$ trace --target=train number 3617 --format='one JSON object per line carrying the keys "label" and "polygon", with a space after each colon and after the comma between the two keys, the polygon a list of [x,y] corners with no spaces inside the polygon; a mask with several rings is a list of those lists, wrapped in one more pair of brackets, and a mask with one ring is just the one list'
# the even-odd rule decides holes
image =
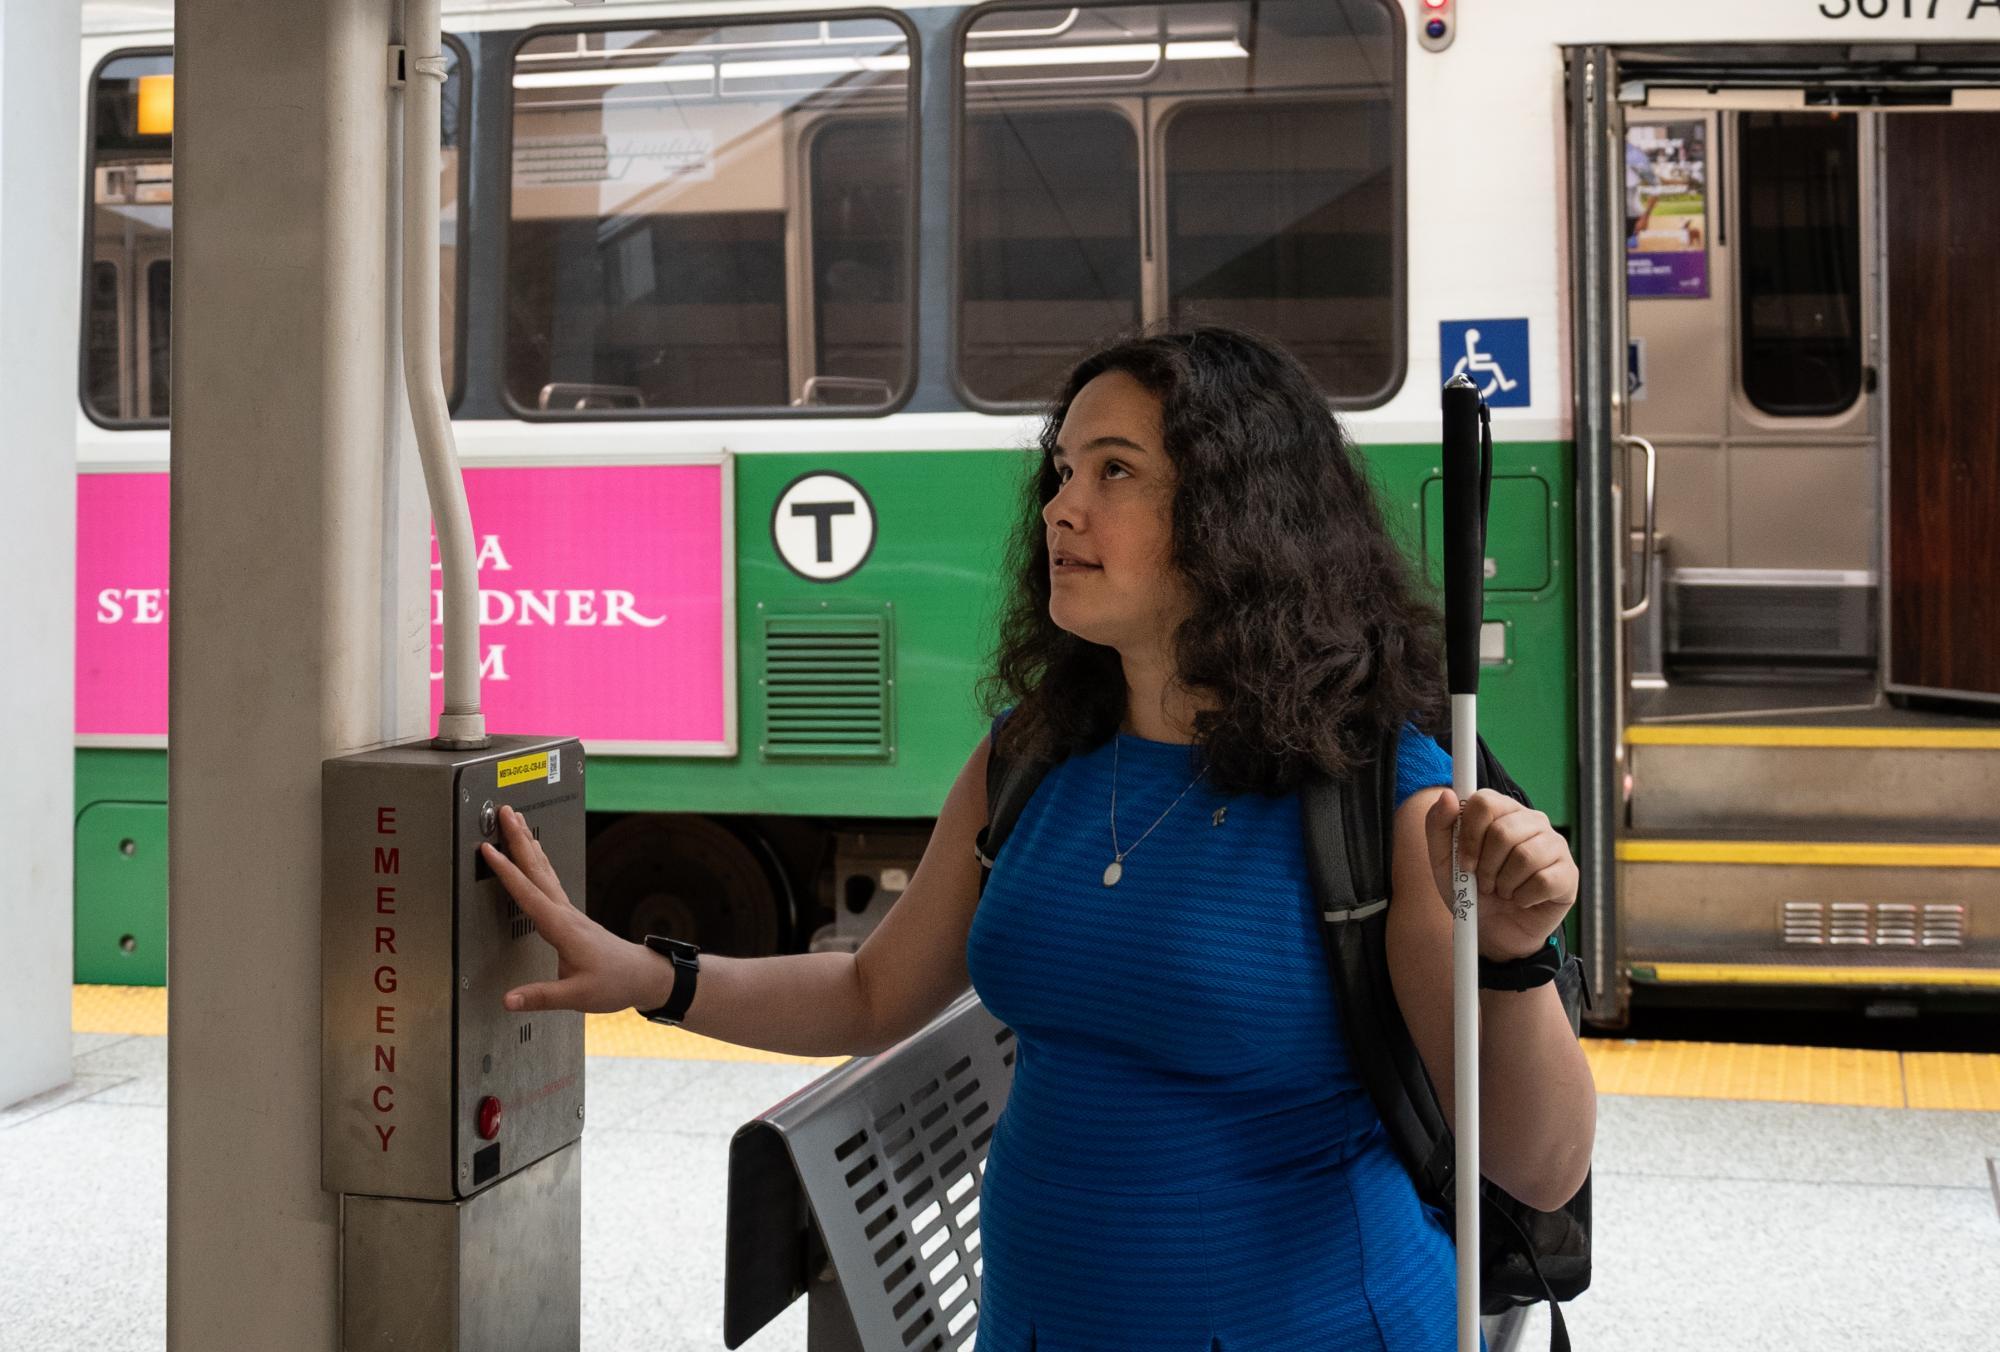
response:
{"label": "train number 3617", "polygon": [[1983,9],[2000,17],[2000,0],[1822,0],[1817,11],[1826,18],[1836,20],[1852,17],[1867,19],[1881,19],[1893,15],[1906,19],[1918,18],[1936,20],[1942,14],[1947,20],[1962,12],[1967,20],[1977,18]]}

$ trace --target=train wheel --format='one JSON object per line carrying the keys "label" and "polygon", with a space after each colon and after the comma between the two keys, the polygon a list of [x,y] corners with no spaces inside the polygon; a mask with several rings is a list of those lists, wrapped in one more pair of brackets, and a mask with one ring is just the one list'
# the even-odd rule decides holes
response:
{"label": "train wheel", "polygon": [[777,952],[781,931],[778,897],[754,851],[725,826],[698,816],[637,814],[616,821],[592,840],[587,865],[587,912],[610,930],[636,942],[651,932],[694,942],[705,951],[730,956],[763,956]]}

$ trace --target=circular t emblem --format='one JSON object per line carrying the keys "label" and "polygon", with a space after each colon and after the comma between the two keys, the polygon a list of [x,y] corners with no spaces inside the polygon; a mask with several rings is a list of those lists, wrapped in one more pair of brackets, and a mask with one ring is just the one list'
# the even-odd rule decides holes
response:
{"label": "circular t emblem", "polygon": [[811,581],[834,581],[852,574],[868,559],[875,541],[876,520],[870,499],[856,481],[836,472],[822,471],[800,476],[783,490],[774,509],[771,526],[774,547],[782,561],[794,572]]}

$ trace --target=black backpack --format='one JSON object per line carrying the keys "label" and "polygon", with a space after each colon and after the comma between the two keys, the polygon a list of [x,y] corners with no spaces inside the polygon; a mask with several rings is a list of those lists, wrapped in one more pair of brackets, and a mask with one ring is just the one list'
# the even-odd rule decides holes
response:
{"label": "black backpack", "polygon": [[[1395,787],[1396,739],[1391,732],[1364,773],[1349,782],[1316,777],[1300,791],[1307,869],[1321,909],[1326,954],[1354,1063],[1423,1202],[1440,1209],[1448,1231],[1455,1223],[1455,1142],[1395,999],[1388,971],[1386,933],[1393,823],[1389,810]],[[1569,1352],[1570,1345],[1559,1305],[1586,1290],[1589,1280],[1590,1183],[1588,1176],[1575,1196],[1556,1212],[1539,1212],[1482,1179],[1481,1314],[1493,1315],[1542,1300],[1550,1301],[1552,1352]],[[987,774],[989,821],[976,840],[981,889],[1012,827],[1051,763],[1006,760],[990,753]],[[1555,983],[1573,1029],[1579,1029],[1584,990],[1581,961],[1567,951]],[[1478,783],[1532,805],[1480,737]]]}

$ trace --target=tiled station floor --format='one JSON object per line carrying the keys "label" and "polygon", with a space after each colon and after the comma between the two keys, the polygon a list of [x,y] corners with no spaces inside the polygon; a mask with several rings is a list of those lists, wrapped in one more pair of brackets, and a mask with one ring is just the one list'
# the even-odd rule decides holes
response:
{"label": "tiled station floor", "polygon": [[[2000,1340],[2000,1058],[1746,1048],[1590,1041],[1601,1096],[1594,1179],[1594,1287],[1565,1308],[1575,1348],[1643,1352],[1697,1349],[1987,1349]],[[166,1046],[163,998],[78,991],[73,1083],[0,1113],[0,1348],[150,1352],[165,1347]],[[589,1022],[584,1156],[583,1347],[592,1351],[709,1352],[720,1348],[726,1158],[734,1128],[824,1072],[825,1064],[758,1058],[645,1024],[630,1016]],[[754,1352],[805,1352],[803,1301],[745,1345]],[[1547,1347],[1546,1316],[1535,1311],[1514,1346]]]}

